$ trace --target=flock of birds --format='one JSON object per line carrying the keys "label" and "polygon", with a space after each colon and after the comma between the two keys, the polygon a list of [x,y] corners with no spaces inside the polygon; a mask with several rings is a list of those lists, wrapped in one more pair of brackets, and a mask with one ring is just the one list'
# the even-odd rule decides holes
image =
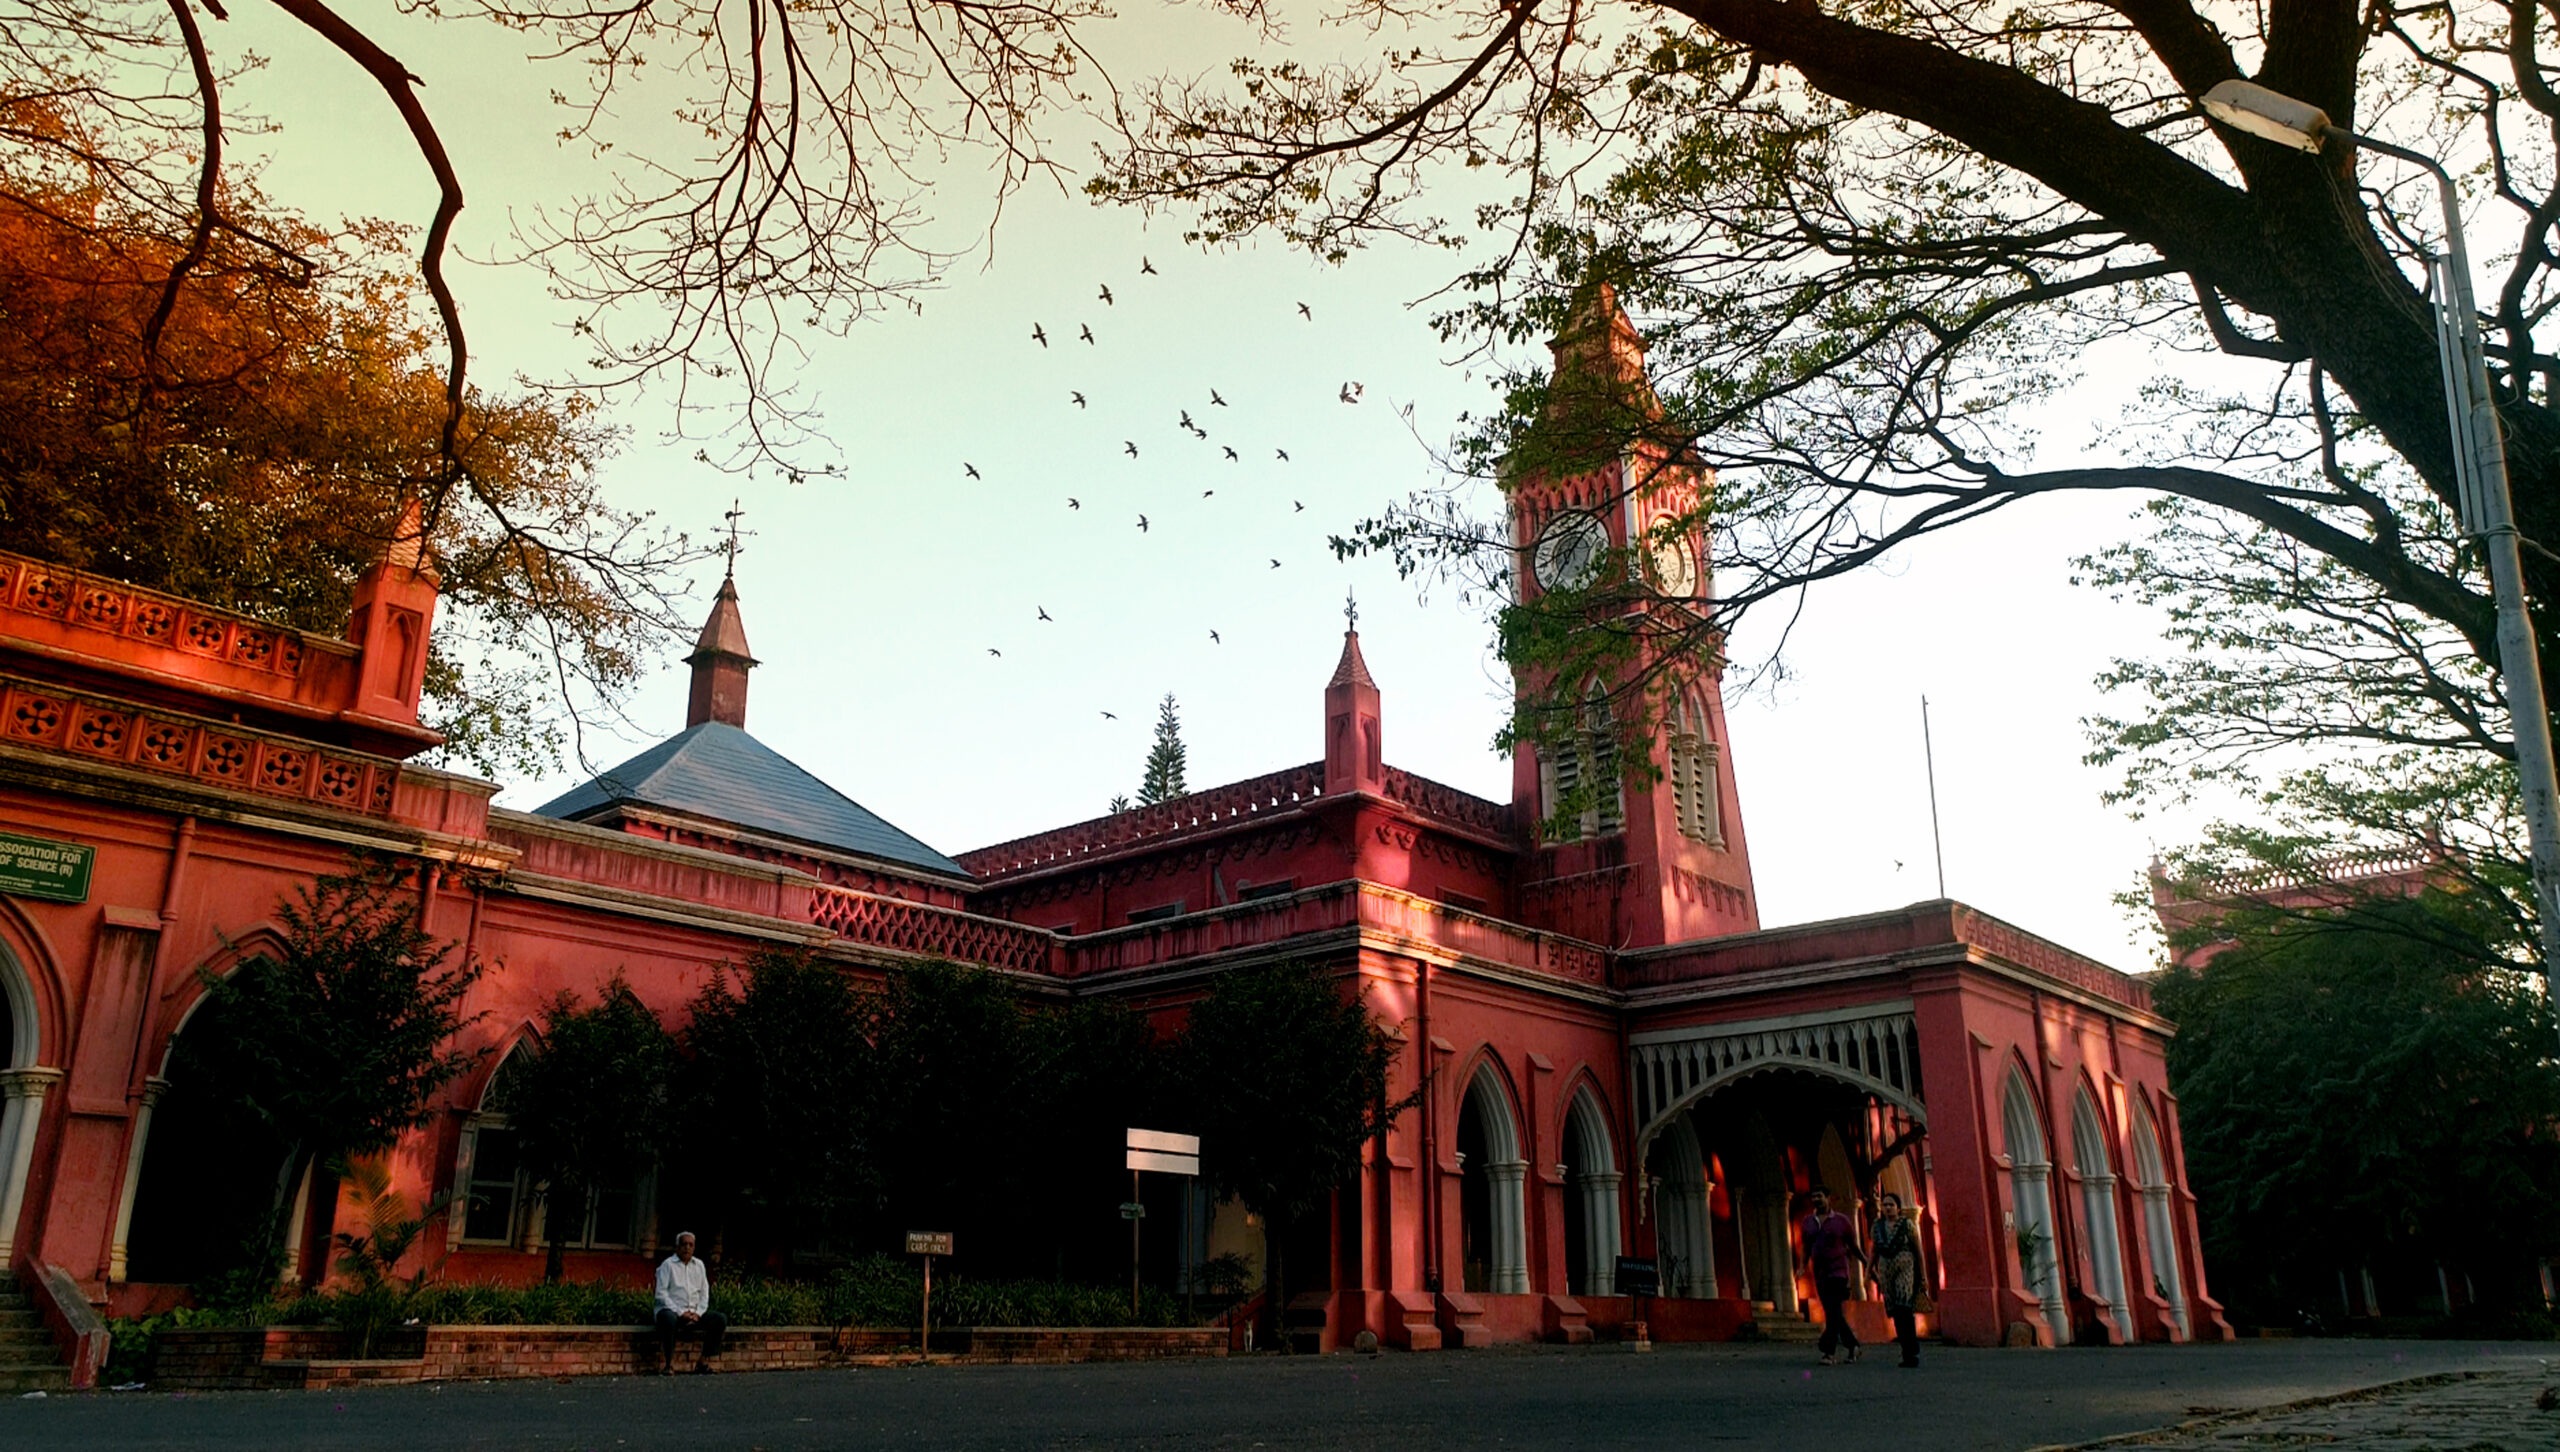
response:
{"label": "flock of birds", "polygon": [[[1211,432],[1195,418],[1190,406],[1177,407],[1174,426],[1194,443],[1213,443]],[[1344,381],[1337,393],[1339,403],[1355,405],[1360,403],[1366,387],[1357,381]],[[1028,340],[1045,351],[1053,341],[1042,321],[1032,322]],[[1244,458],[1235,445],[1217,439],[1219,457],[1227,464],[1241,464]],[[1218,387],[1207,388],[1202,410],[1231,408]],[[1090,323],[1079,322],[1074,340],[1097,348],[1101,346]],[[1080,411],[1092,407],[1086,392],[1070,389],[1066,400]],[[963,459],[960,467],[966,480],[984,482],[986,478],[975,464]],[[1098,287],[1098,301],[1105,307],[1117,306],[1112,288],[1106,281]],[[1143,535],[1152,531],[1152,521],[1146,512],[1136,512],[1133,527]],[[1136,439],[1123,439],[1122,456],[1134,460],[1142,456]],[[1296,313],[1301,322],[1313,323],[1313,311],[1306,302],[1297,302]],[[1150,260],[1141,256],[1137,273],[1142,276],[1160,276]],[[1035,623],[1055,623],[1055,619],[1044,606],[1035,604]],[[1292,461],[1287,449],[1273,446],[1274,461],[1283,465]],[[1063,498],[1066,509],[1081,512],[1084,501],[1073,495]],[[1221,633],[1213,628],[1206,632],[1212,645],[1223,644]],[[1291,499],[1291,513],[1303,513],[1306,507],[1302,500]],[[1213,487],[1201,490],[1202,500],[1214,499],[1219,491]],[[1267,566],[1274,571],[1284,567],[1281,558],[1270,557]],[[989,645],[987,655],[1001,660],[1004,651]],[[1105,720],[1119,720],[1118,714],[1105,709],[1099,713]]]}

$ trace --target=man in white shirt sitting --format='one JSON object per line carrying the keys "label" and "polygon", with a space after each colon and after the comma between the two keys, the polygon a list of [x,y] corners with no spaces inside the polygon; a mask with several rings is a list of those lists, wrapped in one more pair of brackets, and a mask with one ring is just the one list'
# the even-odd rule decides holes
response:
{"label": "man in white shirt sitting", "polygon": [[695,1255],[696,1237],[689,1231],[676,1236],[675,1252],[657,1267],[655,1286],[655,1322],[659,1352],[659,1374],[671,1373],[675,1341],[681,1333],[700,1336],[703,1350],[693,1370],[699,1374],[711,1371],[710,1360],[720,1354],[727,1322],[724,1316],[711,1310],[707,1266]]}

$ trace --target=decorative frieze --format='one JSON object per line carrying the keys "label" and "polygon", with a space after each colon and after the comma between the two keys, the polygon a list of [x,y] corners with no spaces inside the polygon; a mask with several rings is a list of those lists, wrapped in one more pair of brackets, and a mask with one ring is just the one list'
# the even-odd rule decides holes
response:
{"label": "decorative frieze", "polygon": [[78,692],[15,677],[0,677],[0,743],[124,766],[229,791],[241,791],[378,817],[389,814],[401,768],[394,761]]}
{"label": "decorative frieze", "polygon": [[304,635],[182,599],[16,555],[0,554],[0,612],[48,619],[288,679],[299,679],[309,657]]}

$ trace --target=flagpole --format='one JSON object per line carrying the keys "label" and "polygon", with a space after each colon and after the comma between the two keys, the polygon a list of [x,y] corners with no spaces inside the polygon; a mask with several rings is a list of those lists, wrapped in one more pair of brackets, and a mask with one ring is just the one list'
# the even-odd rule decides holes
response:
{"label": "flagpole", "polygon": [[1928,699],[1924,694],[1920,700],[1924,739],[1924,761],[1926,766],[1932,827],[1933,849],[1936,865],[1938,896],[1942,899],[1947,897],[1937,789],[1934,768],[1934,751],[1930,728]]}

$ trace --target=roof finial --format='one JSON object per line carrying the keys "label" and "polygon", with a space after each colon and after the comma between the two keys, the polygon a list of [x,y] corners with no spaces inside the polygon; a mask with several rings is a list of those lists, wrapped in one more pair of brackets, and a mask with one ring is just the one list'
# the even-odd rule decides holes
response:
{"label": "roof finial", "polygon": [[[723,577],[733,578],[735,560],[740,548],[739,540],[742,532],[738,523],[743,514],[742,502],[734,497],[732,509],[724,513],[728,535],[725,551],[727,559]],[[754,531],[743,531],[750,535]]]}
{"label": "roof finial", "polygon": [[1345,633],[1356,633],[1357,623],[1357,614],[1356,597],[1353,591],[1347,587],[1345,613],[1347,625]]}

